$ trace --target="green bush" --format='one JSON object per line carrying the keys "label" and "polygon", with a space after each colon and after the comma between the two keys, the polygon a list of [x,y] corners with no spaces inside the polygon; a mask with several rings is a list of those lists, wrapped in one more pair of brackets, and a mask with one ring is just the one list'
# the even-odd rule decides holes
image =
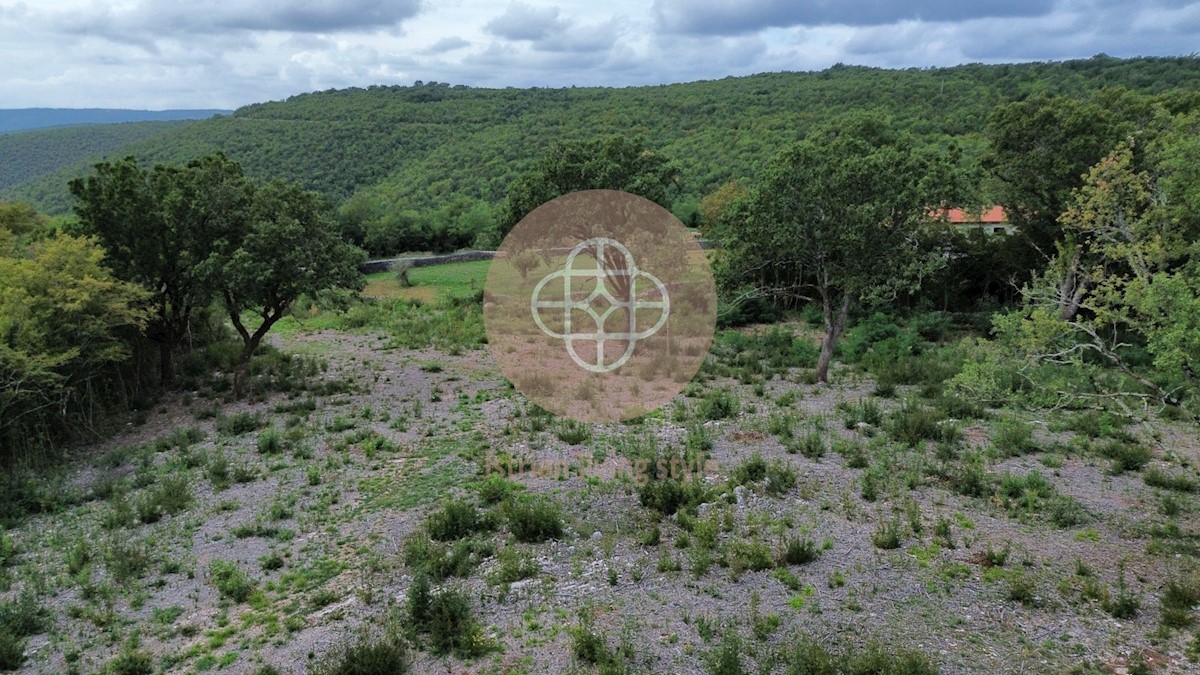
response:
{"label": "green bush", "polygon": [[507,547],[498,556],[498,565],[491,578],[492,582],[498,584],[509,584],[537,576],[542,569],[529,551],[524,550],[513,547]]}
{"label": "green bush", "polygon": [[726,631],[721,643],[706,654],[704,659],[707,666],[707,674],[712,675],[748,675],[742,654],[742,642],[734,630],[730,629]]}
{"label": "green bush", "polygon": [[732,475],[731,480],[734,485],[746,485],[753,483],[761,482],[767,475],[768,467],[768,463],[761,455],[757,453],[745,460],[736,467]]}
{"label": "green bush", "polygon": [[154,674],[153,655],[147,651],[140,648],[138,635],[135,631],[126,642],[121,652],[107,663],[104,670],[104,675],[150,675]]}
{"label": "green bush", "polygon": [[1032,425],[1014,417],[1006,417],[998,421],[993,427],[989,436],[996,454],[1002,457],[1011,457],[1030,453],[1037,450],[1032,438],[1033,430]]}
{"label": "green bush", "polygon": [[24,663],[26,640],[6,631],[0,631],[0,670],[5,672],[19,670]]}
{"label": "green bush", "polygon": [[142,495],[137,501],[136,508],[138,520],[147,524],[156,522],[166,515],[177,515],[187,509],[191,505],[193,498],[192,490],[185,475],[163,477],[155,487]]}
{"label": "green bush", "polygon": [[602,666],[615,664],[617,659],[604,636],[592,630],[590,626],[581,625],[571,629],[571,648],[573,656],[578,660],[585,663]]}
{"label": "green bush", "polygon": [[509,480],[498,474],[493,473],[477,483],[475,487],[484,504],[495,504],[505,501],[513,494],[524,489],[524,485]]}
{"label": "green bush", "polygon": [[803,456],[810,459],[818,459],[824,455],[825,451],[825,444],[823,435],[817,430],[803,436],[795,442],[789,443],[786,447],[787,451],[793,454],[797,452]]}
{"label": "green bush", "polygon": [[1193,608],[1200,604],[1200,573],[1193,573],[1187,575],[1168,579],[1160,598],[1160,608],[1161,612],[1160,623],[1166,628],[1183,628],[1194,624]]}
{"label": "green bush", "polygon": [[836,407],[846,429],[855,429],[860,423],[877,427],[881,425],[883,417],[880,407],[874,399],[868,398],[858,398],[853,403],[839,402]]}
{"label": "green bush", "polygon": [[1116,439],[1111,439],[1101,447],[1100,453],[1112,461],[1112,469],[1114,473],[1139,470],[1147,464],[1153,457],[1151,450],[1140,443]]}
{"label": "green bush", "polygon": [[976,454],[968,454],[953,465],[947,477],[954,491],[965,496],[974,497],[981,497],[991,494],[991,485],[992,481],[986,470],[983,459]]}
{"label": "green bush", "polygon": [[900,522],[895,519],[881,521],[876,529],[871,536],[872,543],[878,548],[888,550],[899,548],[903,539],[903,531]]}
{"label": "green bush", "polygon": [[783,672],[787,675],[839,675],[838,659],[826,649],[809,636],[802,635],[787,641],[787,646],[783,649],[779,659],[785,667]]}
{"label": "green bush", "polygon": [[925,440],[938,440],[946,433],[939,424],[943,419],[938,411],[923,406],[912,401],[906,401],[889,415],[885,426],[888,433],[894,440],[901,442],[911,447],[915,447]]}
{"label": "green bush", "polygon": [[45,607],[41,604],[33,590],[28,588],[9,600],[0,601],[0,634],[8,634],[16,638],[24,638],[42,633],[49,629],[52,623],[50,614]]}
{"label": "green bush", "polygon": [[245,602],[255,590],[256,584],[234,562],[222,560],[214,560],[209,567],[210,580],[221,595],[238,603]]}
{"label": "green bush", "polygon": [[462,591],[455,589],[447,589],[431,597],[428,606],[427,621],[420,627],[428,633],[431,651],[438,655],[452,654],[461,658],[471,658],[480,656],[495,648],[484,636],[481,627],[474,616],[469,598]]}
{"label": "green bush", "polygon": [[467,539],[460,539],[448,545],[439,544],[426,537],[414,536],[405,543],[404,552],[406,565],[438,581],[451,577],[467,577],[485,559],[494,553],[494,546],[489,542]]}
{"label": "green bush", "polygon": [[563,533],[563,519],[559,506],[544,498],[517,500],[510,503],[506,509],[506,513],[509,529],[518,541],[526,543],[537,543],[561,537]]}
{"label": "green bush", "polygon": [[356,639],[343,642],[333,647],[307,671],[312,675],[403,675],[409,672],[411,661],[408,648],[401,636],[391,632],[381,635],[364,630]]}
{"label": "green bush", "polygon": [[442,508],[429,516],[426,522],[426,528],[432,538],[437,541],[450,541],[464,538],[485,530],[490,529],[491,524],[484,519],[474,505],[462,500],[447,499],[443,504]]}
{"label": "green bush", "polygon": [[736,416],[740,410],[740,406],[736,397],[727,388],[710,391],[701,401],[699,407],[699,413],[702,418],[709,420],[718,420],[730,418]]}
{"label": "green bush", "polygon": [[780,557],[781,563],[785,565],[801,565],[809,563],[817,559],[821,552],[810,537],[790,537],[785,540]]}
{"label": "green bush", "polygon": [[849,655],[845,660],[844,671],[847,675],[938,675],[939,668],[924,654],[911,650],[873,645],[863,651]]}
{"label": "green bush", "polygon": [[274,455],[281,454],[285,448],[285,443],[282,432],[274,426],[270,426],[260,433],[256,443],[258,452],[267,455]]}
{"label": "green bush", "polygon": [[1157,467],[1150,467],[1143,472],[1143,481],[1150,486],[1179,492],[1192,493],[1200,491],[1200,482],[1192,473],[1174,473],[1162,470]]}
{"label": "green bush", "polygon": [[642,506],[651,509],[664,516],[670,516],[681,510],[691,513],[708,498],[709,492],[700,480],[682,480],[675,478],[648,479],[638,490],[639,501]]}
{"label": "green bush", "polygon": [[259,429],[262,425],[261,414],[244,411],[219,419],[217,426],[217,430],[221,433],[227,435],[242,435]]}

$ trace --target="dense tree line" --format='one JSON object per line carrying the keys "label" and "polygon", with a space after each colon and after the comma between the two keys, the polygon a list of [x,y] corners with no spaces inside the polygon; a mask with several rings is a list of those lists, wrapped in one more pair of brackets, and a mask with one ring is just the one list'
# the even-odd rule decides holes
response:
{"label": "dense tree line", "polygon": [[[259,184],[247,178],[237,163],[217,153],[179,166],[161,164],[148,169],[132,159],[98,164],[91,175],[71,182],[77,219],[65,233],[48,229],[46,219],[27,205],[0,203],[0,462],[96,428],[109,412],[127,408],[175,382],[176,355],[203,346],[221,332],[211,328],[213,314],[223,313],[242,343],[231,363],[234,390],[240,392],[246,366],[267,333],[301,297],[361,288],[363,252],[342,239],[331,203],[323,196],[282,180]],[[145,365],[157,355],[157,378]]]}
{"label": "dense tree line", "polygon": [[[251,178],[292,180],[346,204],[347,233],[364,232],[359,242],[381,256],[393,245],[430,249],[451,247],[431,240],[445,232],[447,243],[471,243],[470,228],[504,200],[511,185],[558,142],[619,136],[644,138],[647,148],[671,160],[678,173],[677,215],[695,225],[699,200],[730,180],[751,178],[777,149],[801,139],[812,129],[857,110],[886,108],[898,130],[910,133],[924,145],[960,141],[963,167],[975,167],[988,147],[988,116],[996,106],[1033,97],[1062,95],[1103,106],[1122,95],[1098,91],[1123,89],[1160,99],[1166,107],[1192,107],[1200,84],[1200,59],[1189,57],[1122,60],[1101,56],[1079,61],[1009,65],[968,65],[949,68],[894,70],[841,66],[814,73],[777,73],[673,85],[625,88],[481,89],[435,83],[325,91],[245,107],[231,116],[186,124],[154,138],[127,144],[121,151],[149,162],[181,163],[220,150],[243,165]],[[65,181],[89,170],[85,164],[24,183],[10,192],[54,214],[72,208]],[[456,214],[438,213],[449,200],[469,200],[472,205]],[[364,231],[376,230],[369,242]]]}

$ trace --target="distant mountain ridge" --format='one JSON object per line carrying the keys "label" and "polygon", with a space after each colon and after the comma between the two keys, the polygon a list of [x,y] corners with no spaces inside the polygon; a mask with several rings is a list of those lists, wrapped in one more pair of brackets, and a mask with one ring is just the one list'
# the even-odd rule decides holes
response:
{"label": "distant mountain ridge", "polygon": [[27,201],[49,215],[70,213],[73,203],[67,182],[90,172],[95,161],[133,156],[144,163],[179,164],[218,151],[239,162],[254,180],[284,179],[321,192],[359,219],[443,217],[456,219],[478,206],[491,207],[502,201],[513,182],[557,141],[593,139],[612,134],[644,138],[648,148],[669,158],[678,170],[677,216],[696,212],[700,200],[729,180],[750,180],[774,154],[816,127],[860,110],[882,110],[892,117],[896,127],[928,143],[955,143],[963,149],[963,167],[975,169],[985,149],[988,114],[998,105],[1032,96],[1064,95],[1082,99],[1099,96],[1119,104],[1123,91],[1161,99],[1172,111],[1200,110],[1200,56],[1119,59],[1101,55],[1081,60],[900,70],[840,65],[818,72],[779,72],[686,83],[632,87],[478,88],[434,82],[321,91],[243,107],[231,114],[194,121],[101,124],[0,134],[0,199]]}
{"label": "distant mountain ridge", "polygon": [[232,110],[211,109],[138,110],[134,109],[73,108],[23,108],[19,109],[0,109],[0,133],[55,127],[89,124],[106,124],[151,121],[172,121],[206,119],[216,115],[231,114]]}

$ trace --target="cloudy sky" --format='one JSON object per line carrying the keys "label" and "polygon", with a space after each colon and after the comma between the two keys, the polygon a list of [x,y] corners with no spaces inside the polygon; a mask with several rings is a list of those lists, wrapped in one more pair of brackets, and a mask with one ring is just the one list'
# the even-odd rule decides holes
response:
{"label": "cloudy sky", "polygon": [[308,91],[376,84],[410,84],[417,80],[497,87],[658,84],[772,71],[822,69],[837,63],[900,67],[1067,59],[1105,53],[1116,56],[1191,54],[1200,47],[1200,0],[606,0],[602,1],[529,0],[0,0],[0,108],[29,107],[228,108]]}

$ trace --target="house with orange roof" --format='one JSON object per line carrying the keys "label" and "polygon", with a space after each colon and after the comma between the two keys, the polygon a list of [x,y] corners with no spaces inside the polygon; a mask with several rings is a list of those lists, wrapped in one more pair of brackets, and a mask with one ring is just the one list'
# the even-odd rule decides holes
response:
{"label": "house with orange roof", "polygon": [[943,208],[931,214],[934,219],[942,220],[963,229],[979,229],[988,234],[1013,234],[1015,229],[1003,207],[994,205],[978,211],[970,211],[960,208]]}

